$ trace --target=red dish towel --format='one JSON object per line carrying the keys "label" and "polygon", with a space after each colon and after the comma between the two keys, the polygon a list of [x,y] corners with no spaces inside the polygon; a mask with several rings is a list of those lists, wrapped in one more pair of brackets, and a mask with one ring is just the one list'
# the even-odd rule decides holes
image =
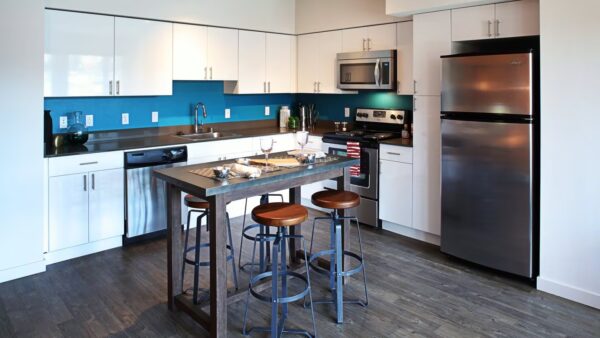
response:
{"label": "red dish towel", "polygon": [[[361,155],[360,156],[361,152],[360,144],[359,142],[347,141],[347,156],[351,158],[353,158],[360,159]],[[351,166],[349,170],[350,172],[351,177],[359,177],[360,175],[360,165],[353,165],[355,166]]]}

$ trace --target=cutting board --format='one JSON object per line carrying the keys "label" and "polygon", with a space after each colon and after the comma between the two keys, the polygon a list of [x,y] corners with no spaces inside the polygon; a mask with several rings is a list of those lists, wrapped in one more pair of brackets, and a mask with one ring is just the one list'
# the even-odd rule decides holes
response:
{"label": "cutting board", "polygon": [[[275,158],[267,160],[269,165],[270,165],[286,167],[291,167],[300,166],[300,163],[294,158]],[[250,162],[254,164],[264,165],[267,163],[265,159],[251,159]]]}

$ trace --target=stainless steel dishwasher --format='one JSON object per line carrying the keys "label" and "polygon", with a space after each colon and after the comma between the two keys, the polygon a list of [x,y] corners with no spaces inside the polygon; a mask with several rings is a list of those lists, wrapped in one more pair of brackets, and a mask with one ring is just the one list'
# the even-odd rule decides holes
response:
{"label": "stainless steel dishwasher", "polygon": [[129,152],[125,152],[125,188],[126,198],[125,213],[126,217],[125,226],[125,243],[155,235],[159,235],[161,230],[165,230],[167,226],[166,211],[166,185],[164,181],[156,179],[153,174],[153,170],[185,165],[187,160],[187,147],[183,146]]}

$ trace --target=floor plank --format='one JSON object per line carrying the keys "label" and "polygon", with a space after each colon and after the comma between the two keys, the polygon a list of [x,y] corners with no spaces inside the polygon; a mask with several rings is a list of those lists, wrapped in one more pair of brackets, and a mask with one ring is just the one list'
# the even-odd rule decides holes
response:
{"label": "floor plank", "polygon": [[[362,227],[367,265],[370,305],[366,308],[354,305],[345,305],[345,324],[335,325],[333,308],[328,305],[316,305],[318,334],[322,337],[600,337],[600,311],[595,309],[538,291],[524,281],[454,259],[439,252],[439,248],[381,230]],[[206,331],[181,312],[168,312],[166,302],[166,240],[159,239],[68,261],[49,266],[46,273],[0,284],[0,337],[208,337]],[[242,320],[245,296],[229,306],[228,328],[230,337],[241,337]],[[310,313],[299,304],[291,304],[287,327],[311,328]],[[249,325],[267,325],[270,312],[269,305],[251,298]],[[329,296],[326,277],[311,273],[315,299]],[[325,248],[328,242],[328,224],[318,221],[315,236],[315,251]],[[348,297],[354,298],[363,295],[360,274],[350,278],[346,291]],[[241,218],[232,220],[235,249],[239,246]],[[246,241],[242,254],[244,263],[251,260],[252,243]],[[240,272],[240,286],[247,287],[249,273]],[[188,266],[184,288],[191,287],[191,270]],[[208,272],[202,270],[201,285],[208,287]],[[233,289],[231,266],[228,266],[228,286]],[[307,222],[303,229],[309,241],[311,222]],[[358,244],[353,240],[351,250],[358,250]],[[311,216],[322,215],[311,210]],[[202,252],[203,258],[208,256],[207,250]],[[203,231],[203,241],[209,238]],[[357,234],[353,227],[352,236]]]}

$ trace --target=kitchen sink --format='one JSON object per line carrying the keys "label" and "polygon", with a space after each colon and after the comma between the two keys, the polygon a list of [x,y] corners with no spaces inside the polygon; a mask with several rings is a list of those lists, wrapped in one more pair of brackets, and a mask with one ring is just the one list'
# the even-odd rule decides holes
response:
{"label": "kitchen sink", "polygon": [[241,136],[241,135],[233,133],[217,132],[202,132],[204,133],[199,133],[175,135],[178,137],[193,141],[211,140],[216,139],[229,138]]}

